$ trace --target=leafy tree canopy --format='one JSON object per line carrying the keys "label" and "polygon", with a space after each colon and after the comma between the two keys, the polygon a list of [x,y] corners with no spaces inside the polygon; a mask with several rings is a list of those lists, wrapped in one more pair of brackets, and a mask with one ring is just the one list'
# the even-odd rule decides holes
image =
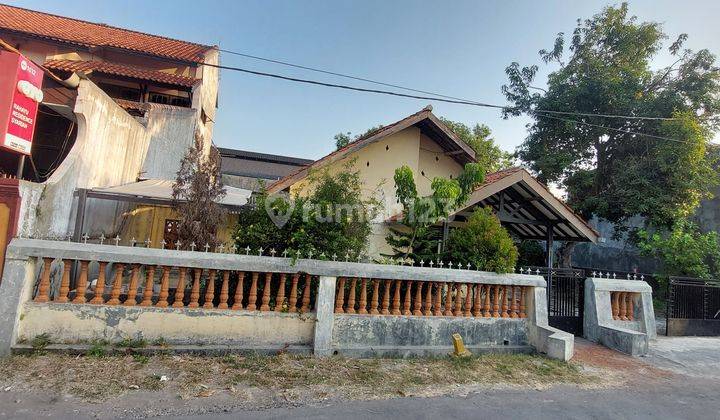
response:
{"label": "leafy tree canopy", "polygon": [[379,126],[374,126],[368,129],[363,133],[358,135],[353,136],[351,132],[339,133],[335,135],[333,139],[335,140],[336,145],[336,149],[340,149],[357,140],[362,137],[364,137],[373,132],[383,128],[383,125],[377,125]]}
{"label": "leafy tree canopy", "polygon": [[663,263],[663,268],[665,276],[688,276],[708,279],[713,278],[718,279],[720,275],[720,244],[717,232],[701,233],[695,224],[682,219],[668,232],[663,234],[659,233],[651,233],[642,229],[638,234],[639,238],[638,245],[643,255],[659,258]]}
{"label": "leafy tree canopy", "polygon": [[[569,203],[587,219],[594,214],[621,225],[634,215],[642,215],[649,225],[666,228],[690,214],[717,181],[705,145],[718,127],[718,111],[720,107],[719,72],[713,55],[706,49],[695,52],[681,47],[688,36],[682,33],[667,49],[675,61],[670,66],[654,71],[650,65],[667,37],[659,23],[639,22],[636,17],[628,15],[628,7],[625,3],[618,7],[608,7],[590,19],[579,21],[566,49],[564,33],[559,34],[552,49],[539,51],[543,62],[556,69],[549,74],[546,90],[532,86],[539,66],[522,67],[514,62],[505,69],[510,82],[501,89],[514,107],[504,110],[505,118],[527,112],[536,120],[529,126],[529,134],[516,153],[545,182],[557,182],[567,190]],[[666,120],[597,117],[577,113],[653,117]],[[572,112],[576,114],[547,114],[541,110]]]}
{"label": "leafy tree canopy", "polygon": [[494,271],[500,273],[514,272],[516,262],[518,258],[518,251],[513,240],[494,213],[491,208],[479,208],[473,212],[465,226],[452,229],[448,238],[445,255],[450,261],[458,263],[464,266],[469,263],[483,271]]}
{"label": "leafy tree canopy", "polygon": [[493,138],[491,137],[492,133],[489,127],[484,124],[476,124],[471,127],[463,123],[454,121],[441,117],[440,119],[462,140],[470,146],[476,153],[476,161],[489,172],[495,172],[502,169],[511,167],[513,163],[512,158],[512,154],[504,151],[497,146]]}

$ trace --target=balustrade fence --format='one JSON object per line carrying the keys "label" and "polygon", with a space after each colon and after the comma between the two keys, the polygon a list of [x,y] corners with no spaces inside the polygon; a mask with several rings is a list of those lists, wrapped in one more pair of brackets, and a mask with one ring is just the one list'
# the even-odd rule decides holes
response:
{"label": "balustrade fence", "polygon": [[634,321],[634,302],[639,295],[638,293],[630,292],[612,291],[611,294],[611,307],[613,320],[630,321]]}
{"label": "balustrade fence", "polygon": [[410,280],[388,280],[357,278],[349,279],[342,277],[338,278],[334,313],[382,315],[449,316],[461,317],[526,318],[526,298],[527,286],[441,282],[414,281]]}

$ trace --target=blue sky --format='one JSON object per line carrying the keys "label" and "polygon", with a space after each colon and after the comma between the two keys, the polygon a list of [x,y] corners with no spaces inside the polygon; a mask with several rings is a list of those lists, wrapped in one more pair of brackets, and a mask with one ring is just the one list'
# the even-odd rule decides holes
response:
{"label": "blue sky", "polygon": [[[315,1],[148,1],[29,0],[8,2],[14,5],[206,44],[216,44],[223,48],[411,87],[485,102],[505,104],[500,88],[506,80],[504,68],[513,61],[528,64],[539,64],[537,50],[551,48],[556,32],[571,33],[577,18],[586,18],[612,3],[600,1],[357,1],[337,0]],[[361,132],[371,126],[393,122],[424,107],[430,102],[315,87],[225,71],[221,75],[220,107],[216,120],[215,143],[219,146],[317,159],[334,149],[333,135],[341,131]],[[720,55],[720,4],[716,1],[648,1],[630,1],[631,11],[641,19],[661,22],[672,39],[684,31],[691,36],[685,46],[695,49],[706,48]],[[525,118],[502,119],[498,110],[439,103],[433,103],[435,114],[466,123],[480,122],[490,126],[498,143],[511,152],[526,136]],[[303,71],[224,54],[222,64],[371,88],[376,86]],[[664,55],[657,58],[657,65],[667,64],[668,57]]]}

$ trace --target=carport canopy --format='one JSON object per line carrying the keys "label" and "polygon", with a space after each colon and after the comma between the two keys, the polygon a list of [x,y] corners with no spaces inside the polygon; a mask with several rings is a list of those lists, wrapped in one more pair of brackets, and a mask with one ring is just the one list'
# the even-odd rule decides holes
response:
{"label": "carport canopy", "polygon": [[[545,240],[550,248],[554,240],[580,242],[598,242],[599,234],[566,204],[550,192],[548,188],[536,179],[525,169],[516,167],[488,174],[483,184],[472,193],[466,205],[455,213],[450,226],[464,224],[476,207],[491,207],[503,225],[518,238],[528,240]],[[548,266],[552,266],[551,252],[548,256]]]}

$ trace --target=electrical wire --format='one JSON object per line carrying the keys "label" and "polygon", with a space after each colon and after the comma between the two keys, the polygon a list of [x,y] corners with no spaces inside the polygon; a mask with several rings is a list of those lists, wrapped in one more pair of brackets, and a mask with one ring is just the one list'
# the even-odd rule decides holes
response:
{"label": "electrical wire", "polygon": [[[491,104],[438,93],[375,80],[321,69],[292,63],[284,61],[266,58],[253,55],[225,49],[218,49],[222,52],[243,57],[306,70],[369,83],[430,95],[440,98],[450,99],[456,101],[460,101],[464,104],[474,104],[481,106],[512,110],[516,108],[506,106]],[[628,119],[657,120],[663,121],[676,120],[676,118],[664,117],[635,116],[629,115],[589,113],[537,109],[530,112],[543,112],[552,114],[607,118]]]}
{"label": "electrical wire", "polygon": [[[409,98],[442,102],[500,109],[517,109],[519,108],[497,105],[480,103],[469,101],[448,99],[428,96],[421,96],[383,90],[362,88],[353,86],[329,83],[314,80],[297,78],[271,73],[256,71],[238,67],[221,65],[206,63],[201,63],[201,65],[222,69],[236,71],[249,74],[295,82],[362,92]],[[690,143],[685,141],[666,137],[658,136],[614,128],[550,115],[545,115],[551,111],[539,111],[531,110],[530,112],[542,117],[558,119],[580,124],[636,135],[684,143]]]}

